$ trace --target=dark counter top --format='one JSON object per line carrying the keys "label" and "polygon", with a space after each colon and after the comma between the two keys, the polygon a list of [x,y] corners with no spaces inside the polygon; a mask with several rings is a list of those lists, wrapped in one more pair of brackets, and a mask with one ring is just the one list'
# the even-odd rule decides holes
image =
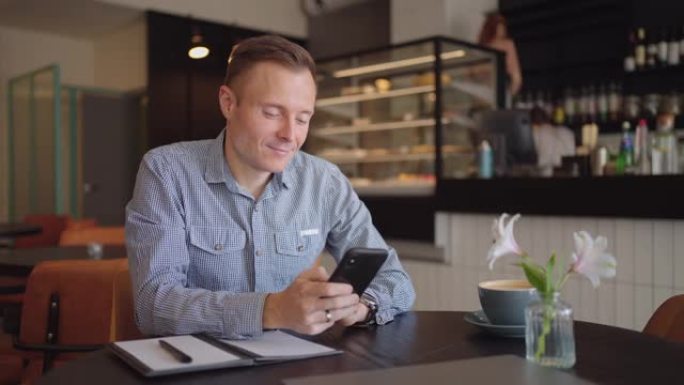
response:
{"label": "dark counter top", "polygon": [[662,176],[622,176],[559,178],[512,178],[441,180],[437,189],[437,211],[448,211],[474,213],[489,213],[516,212],[539,215],[649,218],[684,219],[684,175],[666,175]]}

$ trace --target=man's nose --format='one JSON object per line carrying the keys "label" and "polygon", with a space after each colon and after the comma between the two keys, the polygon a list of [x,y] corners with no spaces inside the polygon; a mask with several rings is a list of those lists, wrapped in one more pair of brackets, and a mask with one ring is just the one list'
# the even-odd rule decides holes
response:
{"label": "man's nose", "polygon": [[290,141],[294,140],[295,126],[294,122],[290,119],[284,119],[278,132],[278,134],[279,138],[285,140]]}

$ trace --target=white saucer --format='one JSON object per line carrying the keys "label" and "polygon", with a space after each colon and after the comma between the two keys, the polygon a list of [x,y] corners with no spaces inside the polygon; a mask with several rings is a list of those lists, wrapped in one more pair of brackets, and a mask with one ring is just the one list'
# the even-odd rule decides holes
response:
{"label": "white saucer", "polygon": [[525,325],[497,325],[491,324],[482,310],[478,310],[465,314],[464,320],[469,323],[479,327],[487,332],[504,337],[517,338],[525,338]]}

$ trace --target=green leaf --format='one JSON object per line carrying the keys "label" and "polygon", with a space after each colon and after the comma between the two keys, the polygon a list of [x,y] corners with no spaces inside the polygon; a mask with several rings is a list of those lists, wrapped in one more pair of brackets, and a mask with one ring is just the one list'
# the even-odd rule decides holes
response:
{"label": "green leaf", "polygon": [[543,268],[536,264],[528,262],[524,260],[519,264],[522,268],[529,283],[541,293],[545,292],[546,285],[546,281],[545,272]]}
{"label": "green leaf", "polygon": [[554,252],[549,259],[547,263],[545,272],[546,282],[544,293],[546,294],[550,294],[553,292],[555,279],[554,278],[554,274],[556,262],[556,256]]}

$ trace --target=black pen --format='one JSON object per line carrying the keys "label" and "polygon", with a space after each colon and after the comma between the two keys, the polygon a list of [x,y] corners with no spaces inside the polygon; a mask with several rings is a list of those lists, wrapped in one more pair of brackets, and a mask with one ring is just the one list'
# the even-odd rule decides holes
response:
{"label": "black pen", "polygon": [[182,363],[188,363],[192,362],[192,357],[191,357],[177,348],[165,341],[160,339],[159,343],[162,348],[171,354],[179,361]]}

